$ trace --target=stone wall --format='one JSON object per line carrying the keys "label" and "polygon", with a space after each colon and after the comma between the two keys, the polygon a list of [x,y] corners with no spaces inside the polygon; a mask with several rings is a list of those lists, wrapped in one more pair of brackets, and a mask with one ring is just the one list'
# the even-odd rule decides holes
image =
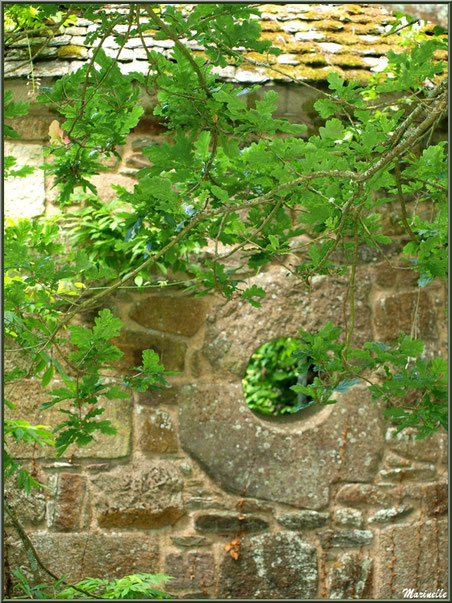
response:
{"label": "stone wall", "polygon": [[[175,286],[141,293],[121,292],[108,301],[125,324],[117,345],[124,351],[123,370],[140,361],[142,349],[155,348],[167,369],[178,371],[164,391],[135,394],[130,400],[108,401],[106,416],[118,427],[118,436],[100,438],[93,446],[71,450],[60,459],[39,448],[26,459],[33,473],[50,488],[30,497],[8,489],[30,537],[49,569],[74,581],[88,575],[118,577],[127,573],[164,571],[175,578],[168,588],[176,597],[195,598],[303,599],[310,598],[403,598],[403,588],[427,591],[447,590],[447,439],[444,431],[420,442],[408,431],[393,437],[394,430],[383,417],[381,404],[372,400],[361,384],[338,396],[335,405],[305,410],[288,418],[267,418],[248,410],[240,384],[251,354],[266,341],[281,336],[296,336],[299,328],[314,330],[329,319],[341,325],[345,279],[316,277],[309,293],[276,262],[248,281],[268,290],[259,310],[240,300],[225,301],[217,297],[192,298]],[[428,356],[447,352],[446,287],[435,283],[419,292],[414,279],[388,265],[371,249],[362,249],[357,275],[355,343],[393,340],[402,328],[409,332],[416,315],[420,336],[426,340]],[[101,198],[112,199],[111,181],[133,189],[135,172],[145,161],[139,150],[151,139],[157,141],[163,129],[148,116],[133,132],[110,176],[97,178]],[[40,415],[36,411],[43,396],[38,381],[31,380],[9,392],[29,421],[56,425],[60,417],[53,408]],[[33,150],[38,158],[54,114],[33,113],[18,124],[23,140],[13,144]],[[43,179],[32,195],[31,215],[54,212],[51,181]],[[8,526],[9,565],[31,575],[17,535]],[[395,265],[401,245],[395,244],[385,251]],[[7,189],[11,210],[18,205]],[[25,197],[19,211],[26,213]],[[387,223],[392,235],[396,226]]]}

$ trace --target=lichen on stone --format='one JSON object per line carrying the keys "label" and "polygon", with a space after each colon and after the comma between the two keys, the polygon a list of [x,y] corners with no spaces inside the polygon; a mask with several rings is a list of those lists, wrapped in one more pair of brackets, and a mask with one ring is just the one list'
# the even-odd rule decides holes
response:
{"label": "lichen on stone", "polygon": [[85,58],[87,55],[87,51],[86,47],[69,44],[69,45],[59,47],[57,53],[59,58]]}

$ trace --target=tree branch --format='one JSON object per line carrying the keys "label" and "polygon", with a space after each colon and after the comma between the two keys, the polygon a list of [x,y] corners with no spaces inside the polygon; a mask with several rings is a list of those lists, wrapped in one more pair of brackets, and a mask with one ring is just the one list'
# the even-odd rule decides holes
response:
{"label": "tree branch", "polygon": [[448,101],[447,90],[442,93],[428,117],[416,128],[412,130],[405,140],[401,142],[397,145],[366,171],[362,172],[357,179],[360,183],[366,181],[397,157],[399,157],[417,143],[420,137],[441,114],[446,111]]}
{"label": "tree branch", "polygon": [[400,164],[397,158],[394,163],[394,172],[396,181],[398,196],[401,208],[401,219],[407,233],[413,241],[417,242],[418,240],[415,234],[412,230],[408,222],[405,202],[401,185],[401,179]]}
{"label": "tree branch", "polygon": [[5,509],[10,518],[13,525],[20,538],[27,553],[27,556],[31,556],[39,567],[47,574],[55,580],[62,583],[64,585],[84,594],[91,598],[98,599],[102,599],[102,597],[97,596],[73,584],[67,582],[48,569],[41,560],[32,542],[20,522],[14,510],[5,497]]}
{"label": "tree branch", "polygon": [[198,65],[193,57],[186,47],[181,42],[177,36],[173,32],[165,23],[154,11],[149,5],[145,5],[145,9],[150,17],[166,34],[170,39],[174,41],[176,45],[191,65],[197,76],[201,87],[209,98],[211,94],[209,90],[204,77]]}

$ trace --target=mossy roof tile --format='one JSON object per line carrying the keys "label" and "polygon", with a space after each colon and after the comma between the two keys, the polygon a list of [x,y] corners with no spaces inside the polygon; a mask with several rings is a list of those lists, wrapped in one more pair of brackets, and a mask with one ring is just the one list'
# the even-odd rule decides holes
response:
{"label": "mossy roof tile", "polygon": [[[383,69],[388,51],[402,52],[403,48],[399,44],[400,38],[398,34],[387,35],[388,25],[394,21],[390,6],[357,4],[260,4],[262,39],[269,40],[283,52],[281,56],[253,53],[244,53],[245,61],[240,65],[230,65],[223,69],[215,67],[215,72],[225,79],[233,81],[246,82],[277,80],[287,81],[291,78],[307,81],[325,81],[329,72],[334,71],[349,79],[354,77],[365,82],[374,71]],[[84,34],[95,29],[95,24],[80,17],[76,22],[52,40],[46,52],[36,62],[41,77],[54,77],[72,71],[92,52],[83,42]],[[31,72],[31,65],[23,65],[23,54],[16,49],[29,46],[26,40],[5,49],[5,79],[24,76]],[[120,67],[126,72],[141,66],[146,58],[139,38],[130,38],[119,59]],[[172,46],[172,42],[154,40],[150,29],[146,42],[148,47],[160,52],[165,48]],[[205,56],[199,45],[193,42],[189,44],[197,56]],[[128,11],[128,5],[116,5],[111,10]],[[439,59],[447,59],[447,52],[438,52],[434,55]],[[178,5],[181,11],[189,11],[192,5]],[[434,25],[425,23],[424,31],[432,31]],[[109,8],[104,6],[102,12],[108,12]],[[169,56],[169,50],[164,50],[165,56]],[[31,39],[32,44],[38,41]]]}

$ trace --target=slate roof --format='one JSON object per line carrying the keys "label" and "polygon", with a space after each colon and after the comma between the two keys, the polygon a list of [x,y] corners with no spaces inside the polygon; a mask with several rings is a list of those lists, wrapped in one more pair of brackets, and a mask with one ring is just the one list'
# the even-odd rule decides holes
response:
{"label": "slate roof", "polygon": [[[387,34],[394,19],[391,6],[344,4],[264,4],[259,6],[262,12],[262,39],[270,40],[284,51],[280,56],[262,55],[252,52],[242,54],[246,61],[240,66],[229,66],[215,71],[225,79],[235,82],[289,81],[294,78],[301,81],[322,82],[332,70],[345,78],[365,81],[375,72],[381,71],[386,65],[386,55],[391,48],[397,52],[401,51],[399,34]],[[57,77],[76,70],[91,54],[92,48],[85,44],[85,36],[96,27],[92,22],[79,17],[74,25],[66,28],[63,34],[56,35],[34,61],[33,70],[34,77]],[[33,71],[29,59],[28,41],[24,39],[10,45],[5,52],[4,77],[8,79],[27,76]],[[126,73],[135,71],[146,73],[148,69],[145,50],[142,46],[140,37],[129,39],[118,60],[122,71]],[[169,56],[173,41],[155,41],[149,31],[145,38],[148,47]],[[109,56],[116,57],[118,46],[112,36],[106,39],[103,47]],[[30,38],[32,53],[46,42],[46,38]],[[114,11],[128,11],[128,4],[110,5]],[[202,54],[202,48],[194,43],[188,42],[195,54]],[[434,25],[423,23],[422,28],[427,34],[433,30]],[[438,51],[436,57],[447,60],[447,51]],[[125,32],[126,26],[117,26],[118,33]],[[181,10],[190,10],[190,5],[181,5]]]}

